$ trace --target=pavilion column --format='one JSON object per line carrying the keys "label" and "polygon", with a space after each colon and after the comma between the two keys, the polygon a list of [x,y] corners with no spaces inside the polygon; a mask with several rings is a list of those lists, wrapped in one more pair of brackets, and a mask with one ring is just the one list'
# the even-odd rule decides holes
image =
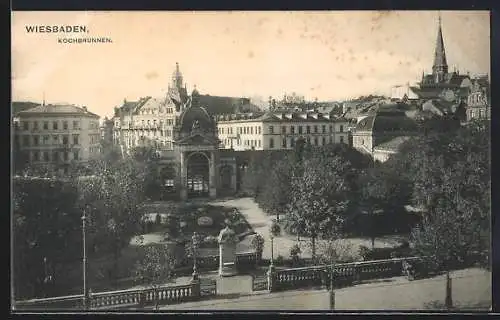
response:
{"label": "pavilion column", "polygon": [[181,200],[187,200],[187,161],[186,156],[184,152],[180,152],[180,196]]}
{"label": "pavilion column", "polygon": [[209,196],[212,198],[216,198],[217,194],[217,170],[215,154],[216,153],[212,152],[210,154],[209,175]]}

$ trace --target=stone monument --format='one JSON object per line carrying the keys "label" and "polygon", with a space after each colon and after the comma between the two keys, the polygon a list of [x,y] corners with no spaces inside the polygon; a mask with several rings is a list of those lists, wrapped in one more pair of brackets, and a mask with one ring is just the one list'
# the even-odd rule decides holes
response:
{"label": "stone monument", "polygon": [[219,276],[223,277],[236,275],[236,250],[237,238],[235,232],[227,226],[220,231],[218,239],[219,245]]}

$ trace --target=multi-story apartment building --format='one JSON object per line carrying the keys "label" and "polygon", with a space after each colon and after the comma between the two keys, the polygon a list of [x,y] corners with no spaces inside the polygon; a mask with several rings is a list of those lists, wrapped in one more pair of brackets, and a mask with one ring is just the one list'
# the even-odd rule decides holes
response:
{"label": "multi-story apartment building", "polygon": [[16,152],[23,152],[31,165],[36,166],[44,166],[51,169],[60,169],[66,171],[70,164],[81,163],[97,157],[100,153],[99,116],[87,110],[87,108],[73,105],[47,105],[43,104],[17,113],[14,123],[14,144]]}
{"label": "multi-story apartment building", "polygon": [[[114,143],[121,146],[122,151],[126,153],[134,147],[143,146],[152,146],[164,150],[173,150],[174,132],[175,126],[179,124],[181,114],[191,102],[178,63],[176,63],[175,70],[172,75],[171,82],[165,95],[154,97],[145,97],[135,101],[124,101],[120,107],[115,108],[115,114],[113,118],[113,139]],[[249,98],[202,95],[198,94],[197,98],[210,115],[231,114],[237,112],[258,111],[257,107],[251,104]]]}
{"label": "multi-story apartment building", "polygon": [[347,129],[348,123],[347,119],[334,117],[329,114],[325,114],[310,112],[268,112],[262,115],[248,114],[237,114],[233,115],[219,116],[217,124],[218,136],[221,141],[221,147],[224,149],[233,149],[237,151],[250,150],[269,150],[292,149],[297,139],[302,138],[312,145],[319,146],[325,145],[331,143],[348,143],[349,139]]}
{"label": "multi-story apartment building", "polygon": [[470,121],[474,119],[490,119],[491,115],[491,107],[490,88],[489,81],[487,76],[483,76],[476,79],[474,79],[472,87],[467,100],[466,115],[467,121]]}

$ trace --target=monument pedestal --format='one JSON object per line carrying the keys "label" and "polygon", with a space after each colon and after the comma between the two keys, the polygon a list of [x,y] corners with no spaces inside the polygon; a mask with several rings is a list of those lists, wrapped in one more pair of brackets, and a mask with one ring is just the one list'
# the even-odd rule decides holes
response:
{"label": "monument pedestal", "polygon": [[219,238],[219,276],[226,277],[233,276],[237,274],[236,265],[236,237],[234,231],[227,227],[220,231]]}

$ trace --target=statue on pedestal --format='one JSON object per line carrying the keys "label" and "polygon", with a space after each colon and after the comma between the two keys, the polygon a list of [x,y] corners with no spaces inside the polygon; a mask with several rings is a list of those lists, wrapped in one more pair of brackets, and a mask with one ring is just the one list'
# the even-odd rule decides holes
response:
{"label": "statue on pedestal", "polygon": [[238,241],[235,232],[228,226],[221,230],[218,237],[219,247],[219,276],[231,276],[236,275],[236,245]]}

